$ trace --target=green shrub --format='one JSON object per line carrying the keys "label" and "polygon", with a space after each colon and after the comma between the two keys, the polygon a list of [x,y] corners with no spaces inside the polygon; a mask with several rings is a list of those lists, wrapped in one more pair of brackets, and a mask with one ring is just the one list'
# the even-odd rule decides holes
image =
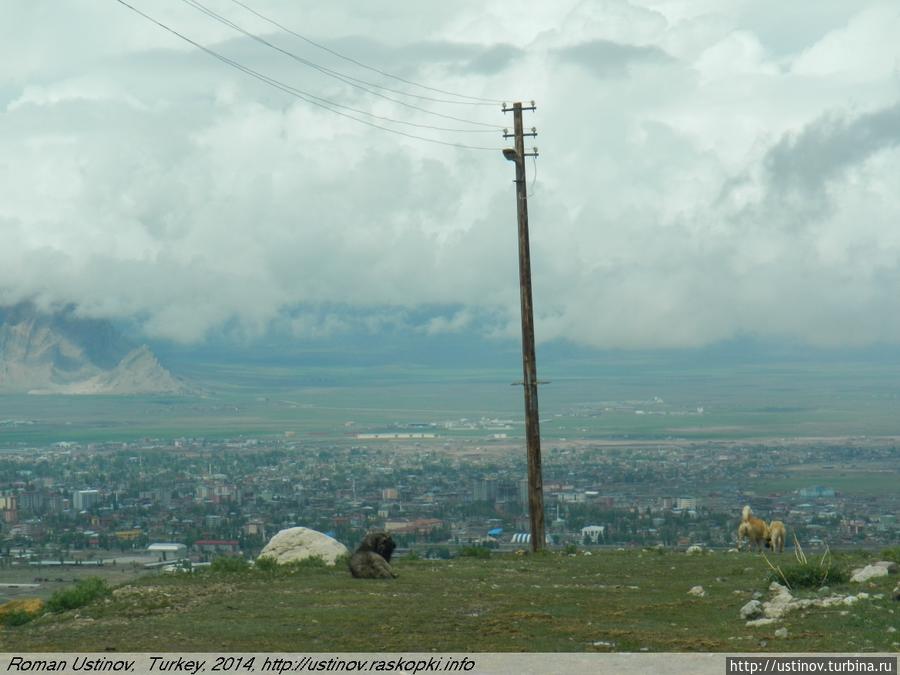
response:
{"label": "green shrub", "polygon": [[900,546],[884,549],[881,553],[881,557],[885,560],[893,561],[894,562],[900,563]]}
{"label": "green shrub", "polygon": [[827,585],[847,583],[851,574],[845,566],[838,564],[827,552],[819,560],[808,560],[804,557],[796,563],[782,567],[774,567],[769,576],[769,580],[787,584],[790,589],[810,588],[815,589]]}
{"label": "green shrub", "polygon": [[8,627],[24,625],[28,623],[37,617],[40,613],[34,613],[23,610],[14,610],[0,615],[0,625],[8,626]]}
{"label": "green shrub", "polygon": [[461,557],[490,558],[490,550],[486,548],[478,546],[469,546],[459,549],[459,556]]}
{"label": "green shrub", "polygon": [[422,559],[421,555],[414,549],[410,549],[406,556],[406,560],[411,560],[413,561]]}
{"label": "green shrub", "polygon": [[275,557],[265,556],[257,559],[254,564],[254,569],[258,570],[259,572],[272,573],[278,572],[279,564]]}
{"label": "green shrub", "polygon": [[249,563],[241,557],[230,557],[224,556],[215,559],[210,566],[210,571],[214,573],[230,574],[234,574],[246,572],[249,568]]}
{"label": "green shrub", "polygon": [[563,548],[563,553],[567,555],[573,555],[577,554],[577,546],[574,544],[568,544]]}
{"label": "green shrub", "polygon": [[48,611],[56,613],[83,607],[97,599],[111,594],[111,590],[103,579],[96,577],[91,577],[79,581],[72,587],[55,592],[47,602],[46,607]]}
{"label": "green shrub", "polygon": [[324,559],[320,556],[316,555],[282,564],[279,566],[283,571],[291,573],[314,570],[322,570],[330,567]]}

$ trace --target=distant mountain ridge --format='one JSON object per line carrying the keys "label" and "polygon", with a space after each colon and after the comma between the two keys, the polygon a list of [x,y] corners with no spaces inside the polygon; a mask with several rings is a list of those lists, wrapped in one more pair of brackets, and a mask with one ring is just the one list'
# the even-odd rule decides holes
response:
{"label": "distant mountain ridge", "polygon": [[78,318],[72,306],[52,314],[40,312],[32,303],[21,303],[11,307],[0,307],[0,392],[42,394],[114,394],[185,393],[188,389],[186,384],[163,367],[147,346],[136,346],[115,329],[108,321]]}

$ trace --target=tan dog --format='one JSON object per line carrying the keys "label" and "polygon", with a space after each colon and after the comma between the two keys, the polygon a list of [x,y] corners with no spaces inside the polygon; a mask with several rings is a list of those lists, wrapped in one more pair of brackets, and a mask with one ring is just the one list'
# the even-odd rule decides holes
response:
{"label": "tan dog", "polygon": [[767,537],[768,529],[764,521],[752,515],[751,509],[749,505],[744,505],[742,513],[742,520],[739,526],[738,533],[738,549],[743,541],[746,537],[749,545],[754,545],[759,552]]}
{"label": "tan dog", "polygon": [[778,520],[773,520],[769,525],[767,529],[766,539],[765,543],[766,547],[771,549],[775,552],[780,553],[783,551],[784,547],[786,532],[783,522]]}

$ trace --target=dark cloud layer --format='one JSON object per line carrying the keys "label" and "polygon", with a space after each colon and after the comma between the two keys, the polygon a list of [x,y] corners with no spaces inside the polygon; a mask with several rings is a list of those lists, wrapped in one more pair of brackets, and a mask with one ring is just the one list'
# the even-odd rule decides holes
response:
{"label": "dark cloud layer", "polygon": [[877,152],[888,151],[900,145],[900,103],[854,117],[844,115],[830,114],[814,121],[797,134],[788,135],[780,141],[768,152],[764,162],[769,175],[771,187],[781,192],[797,191],[809,194],[823,191],[829,181],[837,180],[850,168],[864,161]]}
{"label": "dark cloud layer", "polygon": [[612,77],[625,75],[632,66],[644,64],[659,64],[669,62],[670,58],[663,50],[655,46],[640,46],[618,43],[607,40],[593,40],[569,46],[556,50],[555,54],[560,61],[576,64],[593,74],[602,77]]}

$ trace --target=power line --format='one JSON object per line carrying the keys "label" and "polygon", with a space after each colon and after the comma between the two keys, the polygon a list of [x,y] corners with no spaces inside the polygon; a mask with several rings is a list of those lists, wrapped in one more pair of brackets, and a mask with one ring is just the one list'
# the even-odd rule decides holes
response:
{"label": "power line", "polygon": [[395,134],[414,139],[442,145],[467,149],[496,151],[497,147],[475,146],[421,136],[383,126],[375,123],[335,109],[342,108],[394,123],[427,128],[437,128],[414,123],[382,117],[363,111],[356,110],[300,90],[254,70],[195,41],[138,9],[124,0],[115,1],[144,18],[222,62],[239,70],[269,85],[306,102],[357,122]]}
{"label": "power line", "polygon": [[[255,10],[239,0],[231,0],[234,4],[238,5],[259,18],[296,37],[313,46],[329,53],[348,62],[381,75],[425,90],[469,100],[472,105],[494,105],[503,104],[501,100],[478,97],[461,94],[421,84],[371,66],[343,54],[294,31],[275,20]],[[452,103],[462,103],[460,100]],[[413,94],[406,94],[412,96]]]}
{"label": "power line", "polygon": [[[181,0],[185,3],[213,19],[272,49],[277,51],[302,64],[368,93],[405,107],[438,117],[476,126],[488,127],[487,131],[496,131],[502,129],[502,126],[475,121],[435,112],[419,106],[399,100],[370,89],[356,82],[362,82],[367,85],[382,88],[375,84],[369,83],[343,74],[315,63],[277,45],[247,30],[211,9],[205,6],[196,0]],[[471,130],[473,132],[482,132],[486,130]],[[465,132],[469,130],[456,130]]]}

